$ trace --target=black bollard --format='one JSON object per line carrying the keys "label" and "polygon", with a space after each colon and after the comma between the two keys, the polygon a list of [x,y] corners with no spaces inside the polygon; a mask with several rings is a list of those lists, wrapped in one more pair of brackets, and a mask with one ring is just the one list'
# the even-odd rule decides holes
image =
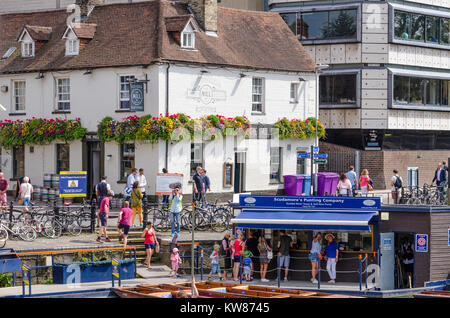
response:
{"label": "black bollard", "polygon": [[92,234],[93,233],[95,232],[96,212],[96,200],[95,198],[91,200],[91,224],[90,228]]}
{"label": "black bollard", "polygon": [[54,215],[57,220],[59,220],[59,207],[57,206],[56,199],[53,203]]}
{"label": "black bollard", "polygon": [[13,209],[14,205],[13,201],[10,201],[10,203],[9,210],[10,208],[9,219],[11,225],[13,222]]}

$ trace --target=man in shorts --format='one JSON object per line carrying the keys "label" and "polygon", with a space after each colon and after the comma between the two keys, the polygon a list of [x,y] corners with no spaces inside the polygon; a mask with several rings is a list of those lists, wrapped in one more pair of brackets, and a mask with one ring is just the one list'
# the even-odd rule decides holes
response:
{"label": "man in shorts", "polygon": [[117,228],[119,233],[119,237],[123,237],[123,242],[125,248],[127,245],[127,235],[128,235],[131,224],[131,219],[133,211],[129,207],[129,203],[128,201],[124,201],[124,208],[121,209],[119,215],[118,220],[118,224]]}
{"label": "man in shorts", "polygon": [[106,231],[108,216],[110,208],[110,201],[112,200],[113,196],[114,195],[112,191],[109,192],[107,196],[101,201],[99,214],[100,224],[99,234],[96,242],[102,243],[104,242],[100,239],[104,234],[105,238],[106,243],[107,242],[111,242],[111,241],[107,235],[107,231]]}
{"label": "man in shorts", "polygon": [[1,210],[3,213],[7,213],[7,191],[9,187],[9,184],[6,178],[4,178],[4,176],[3,172],[0,172],[0,200]]}
{"label": "man in shorts", "polygon": [[285,267],[285,275],[284,280],[287,281],[288,271],[289,273],[290,254],[290,250],[293,246],[292,238],[286,234],[285,230],[281,230],[280,233],[280,240],[278,241],[279,257],[279,265],[278,263],[279,268]]}

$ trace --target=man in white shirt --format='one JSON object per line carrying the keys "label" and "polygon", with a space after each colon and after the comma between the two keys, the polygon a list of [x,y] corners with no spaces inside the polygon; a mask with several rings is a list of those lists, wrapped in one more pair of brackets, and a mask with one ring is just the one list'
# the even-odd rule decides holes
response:
{"label": "man in white shirt", "polygon": [[398,172],[398,170],[394,169],[393,172],[394,174],[391,179],[391,193],[395,204],[397,204],[399,200],[399,197],[400,191],[399,191],[402,187],[403,180],[402,179],[399,175]]}
{"label": "man in white shirt", "polygon": [[135,181],[138,181],[137,176],[137,169],[135,168],[133,168],[131,173],[127,178],[127,189],[129,189],[130,190],[125,199],[125,201],[130,201],[131,197],[131,190]]}
{"label": "man in white shirt", "polygon": [[144,174],[144,169],[142,168],[139,169],[139,173],[140,174],[136,175],[136,179],[139,183],[139,186],[141,191],[143,195],[143,197],[146,197],[146,189],[147,183],[146,178]]}

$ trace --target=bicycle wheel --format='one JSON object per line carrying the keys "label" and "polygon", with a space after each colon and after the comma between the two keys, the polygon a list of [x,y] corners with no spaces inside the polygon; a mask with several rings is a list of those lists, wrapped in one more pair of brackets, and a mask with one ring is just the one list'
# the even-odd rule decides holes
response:
{"label": "bicycle wheel", "polygon": [[67,219],[67,230],[71,235],[76,236],[80,235],[82,230],[81,223],[80,219],[77,217],[71,217]]}
{"label": "bicycle wheel", "polygon": [[162,211],[158,210],[157,210],[153,216],[153,226],[157,231],[162,232],[167,230],[168,228],[167,223],[168,225],[168,216],[163,213]]}
{"label": "bicycle wheel", "polygon": [[21,225],[18,229],[18,234],[21,239],[25,241],[34,241],[37,237],[37,233],[32,226]]}
{"label": "bicycle wheel", "polygon": [[63,227],[58,221],[54,220],[50,220],[46,222],[44,226],[44,231],[45,235],[51,238],[58,238],[62,235]]}
{"label": "bicycle wheel", "polygon": [[228,223],[227,218],[224,214],[220,214],[216,213],[215,214],[211,216],[211,221],[210,225],[212,230],[215,232],[223,232],[227,230],[228,228]]}
{"label": "bicycle wheel", "polygon": [[[182,229],[187,230],[190,232],[192,231],[192,211],[186,209],[186,210],[183,209],[181,216],[181,225]],[[195,227],[194,227],[195,229],[197,228]]]}
{"label": "bicycle wheel", "polygon": [[9,234],[8,236],[8,232],[5,228],[1,227],[0,228],[0,248],[3,248],[6,244],[7,239],[8,241]]}
{"label": "bicycle wheel", "polygon": [[91,226],[91,214],[88,212],[84,212],[79,215],[79,219],[80,225],[82,229],[89,229]]}

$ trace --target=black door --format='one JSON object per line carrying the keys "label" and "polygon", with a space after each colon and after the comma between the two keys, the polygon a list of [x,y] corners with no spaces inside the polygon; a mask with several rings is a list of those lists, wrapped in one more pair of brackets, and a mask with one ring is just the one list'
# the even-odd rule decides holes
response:
{"label": "black door", "polygon": [[88,191],[88,199],[92,193],[95,186],[100,180],[102,176],[102,150],[101,143],[97,141],[93,142],[87,142],[87,162],[88,184],[87,183]]}
{"label": "black door", "polygon": [[235,155],[235,161],[234,182],[234,192],[236,193],[240,193],[244,192],[244,178],[245,170],[244,172],[245,166],[245,153],[243,152],[236,152]]}

